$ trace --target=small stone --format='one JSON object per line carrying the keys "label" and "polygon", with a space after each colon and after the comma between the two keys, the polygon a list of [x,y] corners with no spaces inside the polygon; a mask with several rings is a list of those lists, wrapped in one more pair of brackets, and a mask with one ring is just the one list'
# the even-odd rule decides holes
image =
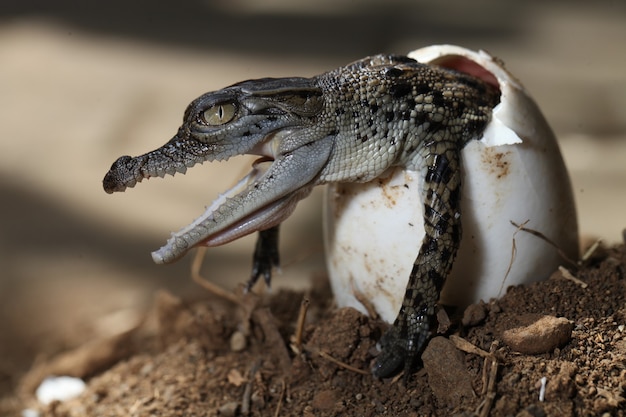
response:
{"label": "small stone", "polygon": [[234,352],[238,352],[242,351],[246,348],[247,344],[246,338],[244,334],[243,333],[239,331],[234,331],[236,332],[233,332],[230,338],[230,349]]}
{"label": "small stone", "polygon": [[515,414],[519,408],[517,400],[506,394],[496,400],[495,406],[493,408],[491,414],[497,416],[511,416]]}
{"label": "small stone", "polygon": [[438,327],[437,332],[439,334],[444,334],[447,332],[451,325],[451,321],[445,309],[441,308],[439,309],[438,309],[436,314],[437,316]]}
{"label": "small stone", "polygon": [[464,398],[469,399],[474,397],[474,392],[472,386],[472,377],[465,366],[463,353],[458,350],[451,341],[443,337],[435,337],[429,343],[422,356],[423,364],[428,376],[429,385],[437,399],[443,403],[447,403],[452,407],[458,406]]}
{"label": "small stone", "polygon": [[550,352],[556,348],[565,344],[570,340],[574,323],[564,318],[558,318],[551,316],[543,316],[530,325],[510,329],[503,332],[502,337],[503,341],[512,349],[518,352],[526,354],[538,354]]}
{"label": "small stone", "polygon": [[477,325],[484,321],[487,315],[487,310],[485,304],[482,302],[470,305],[465,310],[463,315],[462,322],[463,326],[468,327],[476,326]]}
{"label": "small stone", "polygon": [[239,403],[237,402],[229,402],[219,407],[218,411],[219,415],[220,415],[227,417],[233,417],[237,415],[238,413],[239,407]]}
{"label": "small stone", "polygon": [[516,415],[516,417],[546,417],[544,410],[540,407],[534,404],[527,407]]}
{"label": "small stone", "polygon": [[575,382],[574,384],[575,377],[578,371],[578,368],[574,362],[564,361],[559,363],[559,370],[557,374],[549,379],[546,388],[546,400],[553,400],[561,398],[573,398],[576,392]]}
{"label": "small stone", "polygon": [[265,400],[263,396],[259,391],[255,391],[251,396],[251,402],[254,408],[259,409],[263,409],[265,406]]}
{"label": "small stone", "polygon": [[154,364],[152,362],[148,362],[150,363],[147,363],[140,369],[139,374],[143,376],[146,376],[153,372],[154,368]]}
{"label": "small stone", "polygon": [[333,409],[337,401],[337,397],[335,392],[331,390],[323,390],[318,392],[315,396],[312,401],[312,405],[315,409],[323,411],[329,410]]}

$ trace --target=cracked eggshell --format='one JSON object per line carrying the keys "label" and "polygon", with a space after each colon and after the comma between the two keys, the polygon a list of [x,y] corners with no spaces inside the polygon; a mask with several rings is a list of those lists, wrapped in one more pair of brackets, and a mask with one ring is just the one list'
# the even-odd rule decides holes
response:
{"label": "cracked eggshell", "polygon": [[[501,102],[494,110],[492,119],[482,139],[470,142],[462,151],[463,183],[461,206],[463,237],[455,263],[441,296],[441,303],[462,307],[475,302],[501,296],[509,286],[545,279],[563,262],[555,249],[535,236],[517,230],[511,221],[541,232],[555,243],[571,258],[576,259],[578,254],[578,236],[575,206],[569,178],[554,135],[537,106],[521,85],[504,67],[502,62],[483,51],[476,52],[455,46],[443,45],[423,48],[408,54],[417,61],[466,71],[498,85],[501,91]],[[339,306],[350,306],[366,313],[366,309],[357,298],[367,299],[385,322],[393,322],[400,308],[410,272],[424,235],[422,204],[420,200],[421,181],[417,173],[395,168],[382,177],[366,184],[333,184],[327,187],[325,207],[325,243],[327,264],[332,287]],[[516,255],[512,263],[513,239],[516,247]]]}

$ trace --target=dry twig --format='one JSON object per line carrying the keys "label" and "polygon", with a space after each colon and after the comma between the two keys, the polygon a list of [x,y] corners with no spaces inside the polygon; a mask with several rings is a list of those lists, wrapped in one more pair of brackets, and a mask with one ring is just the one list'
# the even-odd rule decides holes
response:
{"label": "dry twig", "polygon": [[[482,394],[485,395],[483,402],[479,405],[480,413],[476,412],[480,417],[487,417],[492,409],[496,394],[496,382],[499,364],[495,354],[498,342],[494,341],[491,346],[490,350],[489,357],[485,357],[485,360],[483,368],[483,390]],[[489,367],[489,373],[485,370]]]}
{"label": "dry twig", "polygon": [[456,348],[464,352],[478,355],[482,357],[490,357],[491,355],[490,353],[485,351],[481,349],[464,339],[458,336],[454,335],[450,335],[449,340],[454,344]]}
{"label": "dry twig", "polygon": [[559,246],[550,239],[540,232],[536,230],[527,228],[524,226],[529,222],[527,221],[520,225],[517,224],[511,220],[511,224],[518,228],[520,230],[531,234],[543,240],[550,245],[555,248],[560,256],[567,262],[571,264],[576,267],[578,263],[567,256]]}
{"label": "dry twig", "polygon": [[274,417],[278,417],[280,413],[280,411],[282,407],[283,397],[284,399],[286,388],[286,384],[284,380],[284,379],[281,380],[282,386],[282,387],[277,406],[276,410],[274,414]]}
{"label": "dry twig", "polygon": [[600,246],[602,242],[602,239],[598,239],[588,248],[582,256],[579,262],[579,266],[585,263],[597,250]]}
{"label": "dry twig", "polygon": [[206,248],[202,247],[197,249],[196,253],[193,260],[191,268],[191,274],[192,280],[211,293],[219,297],[241,306],[245,309],[246,307],[242,299],[231,292],[227,291],[220,287],[212,283],[201,276],[200,271],[206,250]]}
{"label": "dry twig", "polygon": [[571,281],[579,285],[584,289],[588,287],[588,284],[574,276],[571,272],[562,266],[559,266],[558,269],[560,272],[563,278]]}
{"label": "dry twig", "polygon": [[299,354],[302,352],[302,337],[307,313],[310,302],[307,298],[304,298],[301,303],[297,322],[295,334],[290,338],[291,342],[290,347],[294,353]]}
{"label": "dry twig", "polygon": [[360,369],[352,366],[333,357],[329,354],[322,350],[313,346],[304,345],[304,350],[311,354],[316,354],[342,368],[364,375],[370,375],[370,371]]}
{"label": "dry twig", "polygon": [[245,387],[243,396],[242,401],[241,409],[240,411],[242,415],[248,415],[250,411],[251,398],[252,390],[252,385],[256,374],[260,366],[261,362],[260,360],[257,360],[252,366],[250,370],[247,383]]}

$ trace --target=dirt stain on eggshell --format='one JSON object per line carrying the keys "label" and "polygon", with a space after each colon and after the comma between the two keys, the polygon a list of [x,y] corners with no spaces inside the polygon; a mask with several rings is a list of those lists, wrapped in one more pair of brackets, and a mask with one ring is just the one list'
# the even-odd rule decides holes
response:
{"label": "dirt stain on eggshell", "polygon": [[508,158],[511,152],[509,151],[502,151],[497,148],[499,147],[485,147],[481,154],[481,160],[484,166],[488,171],[488,173],[494,176],[498,179],[503,179],[510,173],[510,164]]}

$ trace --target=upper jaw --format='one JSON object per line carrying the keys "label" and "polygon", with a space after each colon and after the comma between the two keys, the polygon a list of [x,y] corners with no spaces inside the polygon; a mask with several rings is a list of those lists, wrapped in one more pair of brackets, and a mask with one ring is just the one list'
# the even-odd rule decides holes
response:
{"label": "upper jaw", "polygon": [[213,154],[216,147],[214,144],[207,144],[193,138],[182,127],[177,134],[164,145],[155,150],[136,157],[122,156],[113,163],[103,180],[103,188],[107,193],[122,192],[133,187],[144,179],[152,177],[163,177],[167,174],[172,176],[176,173],[185,173],[188,168],[208,160],[207,156]]}

